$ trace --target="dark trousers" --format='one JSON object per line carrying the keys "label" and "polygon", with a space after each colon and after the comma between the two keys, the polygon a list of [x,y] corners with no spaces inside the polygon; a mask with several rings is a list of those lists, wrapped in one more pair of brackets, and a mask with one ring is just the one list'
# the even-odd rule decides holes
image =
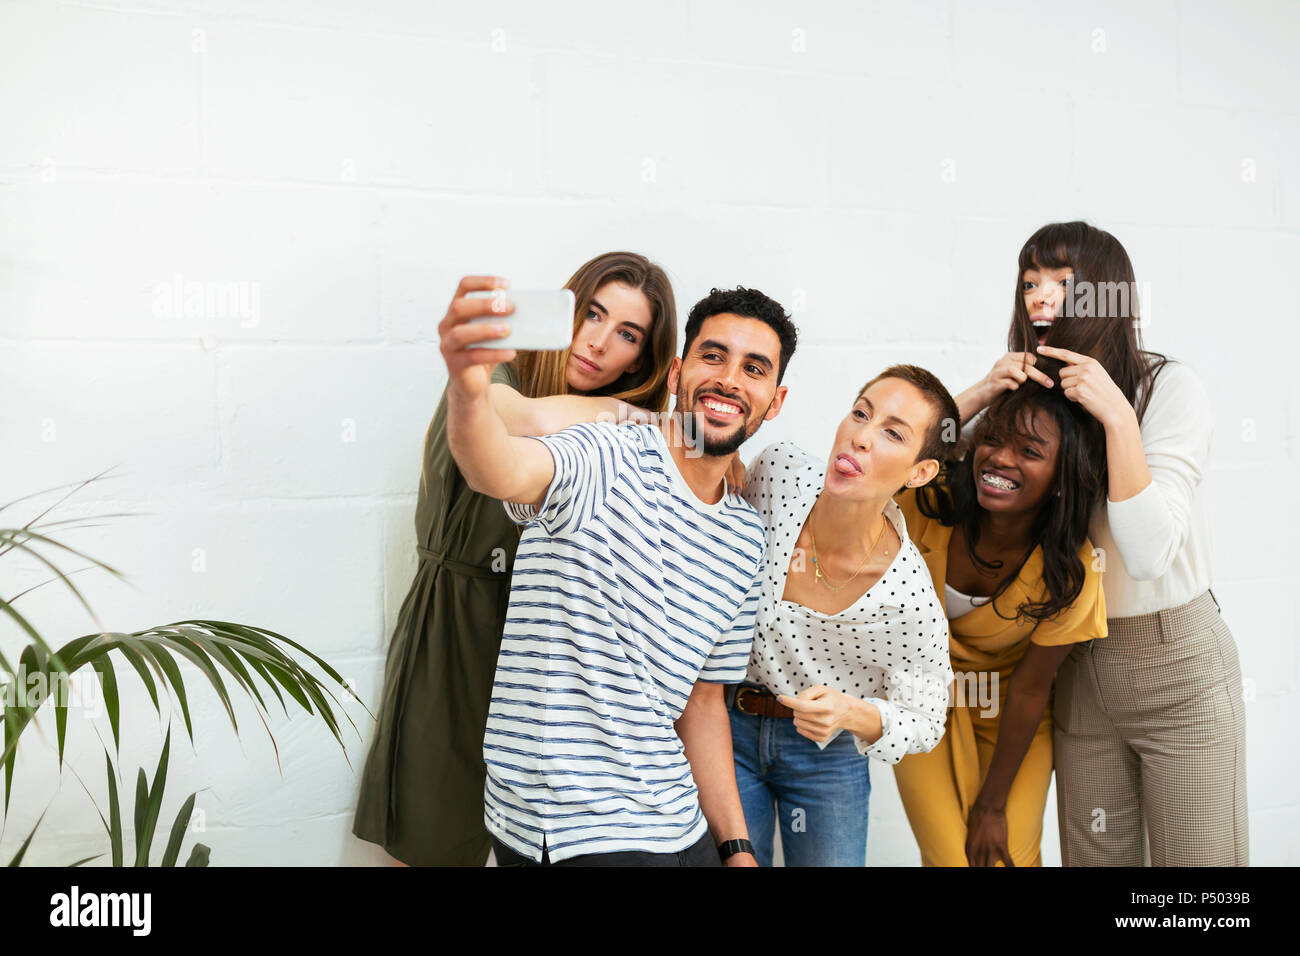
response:
{"label": "dark trousers", "polygon": [[492,838],[493,851],[498,865],[524,867],[547,866],[602,867],[664,867],[723,866],[711,834],[707,831],[697,843],[681,851],[675,852],[622,851],[607,853],[584,854],[552,863],[544,841],[542,861],[538,863],[512,850],[496,838]]}

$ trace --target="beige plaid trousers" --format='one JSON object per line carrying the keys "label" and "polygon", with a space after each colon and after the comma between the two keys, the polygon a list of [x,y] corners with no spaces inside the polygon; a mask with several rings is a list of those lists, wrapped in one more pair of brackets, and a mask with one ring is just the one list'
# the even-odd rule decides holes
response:
{"label": "beige plaid trousers", "polygon": [[1186,604],[1151,614],[1108,620],[1109,637],[1077,645],[1058,671],[1054,702],[1055,767],[1062,860],[1066,866],[1141,866],[1144,825],[1153,866],[1248,866],[1248,833],[1243,692],[1236,644],[1210,591]]}

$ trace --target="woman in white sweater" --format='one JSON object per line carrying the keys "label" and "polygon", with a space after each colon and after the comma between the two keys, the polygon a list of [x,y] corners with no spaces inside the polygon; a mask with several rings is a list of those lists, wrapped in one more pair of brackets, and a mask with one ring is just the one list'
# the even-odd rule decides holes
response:
{"label": "woman in white sweater", "polygon": [[1105,430],[1108,498],[1093,516],[1089,534],[1102,575],[1108,618],[1109,639],[1077,646],[1058,671],[1054,705],[1057,793],[1063,864],[1141,866],[1144,828],[1153,865],[1248,865],[1243,694],[1236,645],[1212,594],[1210,517],[1203,480],[1210,450],[1212,418],[1206,391],[1191,368],[1141,348],[1136,282],[1127,253],[1112,235],[1082,222],[1048,224],[1033,235],[1021,250],[1009,349],[982,381],[956,397],[966,424],[999,393],[1030,379],[1052,386],[1035,366],[1036,355],[1060,359],[1063,392],[1094,416]]}

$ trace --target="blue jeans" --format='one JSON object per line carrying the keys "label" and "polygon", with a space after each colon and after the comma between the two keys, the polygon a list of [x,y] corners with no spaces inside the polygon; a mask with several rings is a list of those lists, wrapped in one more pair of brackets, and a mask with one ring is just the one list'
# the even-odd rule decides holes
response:
{"label": "blue jeans", "polygon": [[762,717],[741,712],[729,707],[737,782],[749,835],[759,866],[772,866],[774,824],[779,820],[784,859],[787,866],[865,866],[870,788],[869,759],[858,752],[852,734],[844,730],[823,750],[796,731],[791,718]]}

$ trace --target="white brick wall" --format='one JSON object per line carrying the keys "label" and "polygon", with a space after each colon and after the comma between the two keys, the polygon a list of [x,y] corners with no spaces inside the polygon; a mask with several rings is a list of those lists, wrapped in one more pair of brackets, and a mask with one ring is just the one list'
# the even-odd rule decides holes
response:
{"label": "white brick wall", "polygon": [[[1253,863],[1300,863],[1300,785],[1291,756],[1297,719],[1297,591],[1286,570],[1299,527],[1290,501],[1300,403],[1292,369],[1300,323],[1293,286],[1300,249],[1300,107],[1292,57],[1300,39],[1300,2],[917,3],[574,3],[248,0],[0,1],[0,502],[119,466],[118,476],[87,489],[65,513],[144,512],[68,538],[130,574],[134,586],[80,576],[105,628],[123,631],[199,615],[256,623],[305,641],[339,668],[377,709],[385,645],[414,568],[412,519],[423,435],[445,379],[432,337],[459,274],[505,273],[519,286],[558,285],[586,257],[617,246],[641,250],[669,267],[683,312],[712,285],[753,284],[800,310],[803,344],[788,377],[790,401],[751,446],[789,438],[824,450],[840,404],[887,362],[925,364],[957,390],[984,373],[1001,351],[1019,244],[1046,220],[1083,217],[1119,235],[1151,290],[1149,343],[1199,368],[1215,402],[1214,494],[1216,589],[1238,640],[1246,682]],[[195,789],[215,864],[380,862],[384,855],[350,837],[351,808],[372,725],[355,706],[347,762],[320,721],[295,711],[272,722],[281,764],[250,707],[238,707],[242,739],[189,667],[197,743],[175,737],[166,817]],[[51,807],[28,861],[61,864],[105,848],[100,820],[68,769],[57,775],[50,717],[45,741],[29,736],[20,759],[4,850]],[[870,861],[912,864],[918,858],[888,768],[875,766]],[[162,732],[142,690],[126,677],[124,768],[155,760]],[[22,599],[30,617],[60,641],[95,629],[84,613],[51,586]],[[101,724],[72,720],[68,759],[102,803]],[[37,569],[5,563],[0,594],[41,580]],[[186,311],[186,284],[236,298]],[[1053,796],[1044,828],[1044,861],[1059,863]],[[23,643],[6,624],[0,648]]]}

